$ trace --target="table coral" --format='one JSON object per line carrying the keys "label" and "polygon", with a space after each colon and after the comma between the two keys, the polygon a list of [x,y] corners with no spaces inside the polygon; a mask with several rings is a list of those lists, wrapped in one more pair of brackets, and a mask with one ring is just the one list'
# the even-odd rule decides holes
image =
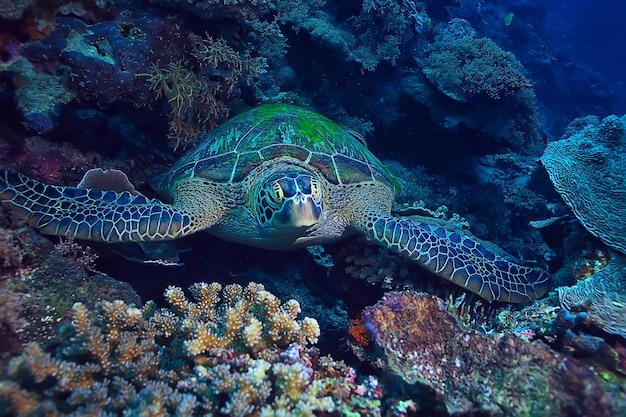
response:
{"label": "table coral", "polygon": [[393,292],[388,294],[375,306],[366,308],[364,313],[365,327],[370,330],[377,343],[385,352],[388,366],[408,383],[430,388],[443,403],[451,415],[463,415],[477,413],[490,416],[567,416],[571,415],[604,416],[612,415],[614,403],[609,393],[604,390],[596,373],[575,359],[558,354],[539,342],[528,342],[513,334],[483,334],[472,330],[462,331],[453,317],[446,312],[443,301],[431,295],[412,292]]}
{"label": "table coral", "polygon": [[605,243],[617,250],[626,253],[626,224],[623,220],[626,215],[626,195],[623,190],[626,183],[624,172],[626,165],[626,117],[609,116],[602,120],[586,117],[583,124],[577,119],[570,124],[563,139],[548,144],[540,161],[545,168],[555,188],[572,211],[586,229]]}

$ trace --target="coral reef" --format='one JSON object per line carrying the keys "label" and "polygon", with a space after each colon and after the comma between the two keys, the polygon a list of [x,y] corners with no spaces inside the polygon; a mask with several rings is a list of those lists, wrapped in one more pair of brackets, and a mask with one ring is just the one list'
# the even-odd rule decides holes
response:
{"label": "coral reef", "polygon": [[319,331],[316,320],[308,318],[297,320],[299,306],[295,299],[282,303],[259,284],[251,283],[246,286],[198,283],[190,288],[194,301],[188,299],[179,287],[169,287],[164,295],[172,307],[157,309],[155,303],[148,303],[141,309],[120,301],[100,302],[92,312],[81,303],[73,304],[71,326],[62,330],[63,342],[53,353],[44,352],[37,343],[29,344],[21,355],[13,359],[9,366],[9,379],[0,383],[0,400],[9,412],[21,415],[90,415],[113,413],[149,413],[153,415],[217,415],[240,416],[313,415],[318,412],[373,416],[379,415],[381,388],[373,377],[357,384],[355,370],[329,357],[320,357],[316,348],[306,346],[316,341]]}
{"label": "coral reef", "polygon": [[[518,307],[480,303],[453,290],[394,255],[359,238],[309,252],[319,268],[302,255],[288,259],[206,245],[210,266],[162,271],[136,281],[127,270],[118,277],[160,293],[175,279],[192,281],[215,275],[231,282],[263,281],[280,298],[298,297],[303,311],[320,321],[299,317],[299,302],[283,302],[259,286],[193,285],[189,298],[178,286],[166,289],[167,309],[141,303],[132,287],[95,271],[109,260],[103,251],[84,246],[78,240],[45,240],[32,231],[0,220],[0,415],[176,414],[181,415],[411,415],[420,414],[545,415],[623,413],[624,382],[613,374],[626,374],[626,329],[623,322],[626,262],[568,218],[560,221],[550,243],[568,233],[564,246],[548,250],[527,227],[527,219],[566,214],[546,179],[539,185],[534,158],[574,115],[617,112],[615,88],[581,58],[585,50],[563,31],[563,21],[538,1],[509,2],[386,0],[327,2],[320,0],[0,0],[0,164],[50,183],[75,185],[88,167],[123,167],[139,190],[147,194],[146,179],[174,160],[173,154],[230,114],[267,100],[288,97],[332,117],[364,135],[374,154],[403,161],[390,164],[406,190],[394,208],[395,214],[445,217],[444,208],[463,214],[479,237],[493,241],[518,258],[535,258],[541,253],[555,270],[559,289],[541,301]],[[626,252],[622,216],[624,117],[586,117],[572,121],[561,140],[549,144],[542,160],[558,192],[587,229],[616,250]],[[354,369],[319,353],[314,342],[317,338],[324,353],[349,343],[361,361],[375,354],[374,341],[386,351],[389,367],[381,369],[381,358],[372,363],[391,386],[396,382],[384,372],[391,368],[416,384],[400,384],[402,401],[373,377],[357,381]],[[382,290],[414,288],[441,296],[443,300],[391,293],[363,319],[360,310],[380,298]],[[201,236],[190,242],[199,258]],[[394,319],[374,312],[393,309]],[[621,384],[622,391],[601,391]],[[9,359],[18,354],[7,376]],[[469,223],[455,215],[458,226]]]}
{"label": "coral reef", "polygon": [[400,82],[403,91],[416,102],[426,108],[434,122],[446,130],[457,131],[464,127],[480,132],[499,144],[526,155],[540,152],[541,139],[533,85],[524,73],[522,65],[512,53],[504,51],[494,42],[487,38],[479,38],[469,24],[461,19],[454,19],[446,24],[440,24],[434,27],[436,41],[424,48],[417,50],[414,59],[416,66],[414,73],[405,75]]}
{"label": "coral reef", "polygon": [[[11,63],[1,68],[9,78],[14,88],[19,110],[27,127],[39,133],[49,132],[58,126],[59,115],[65,104],[78,100],[101,109],[116,101],[124,101],[146,106],[149,87],[157,92],[156,98],[165,97],[171,106],[170,129],[175,144],[185,144],[202,129],[214,127],[216,122],[228,114],[226,104],[237,95],[236,86],[244,82],[249,82],[263,72],[266,64],[265,57],[251,57],[249,51],[237,53],[223,39],[201,38],[193,33],[182,20],[162,17],[142,11],[121,13],[117,16],[107,15],[104,21],[91,20],[85,15],[80,15],[82,19],[72,18],[60,18],[53,24],[47,37],[20,44],[18,57],[11,59]],[[149,73],[150,78],[138,77]]]}
{"label": "coral reef", "polygon": [[[514,334],[483,334],[473,330],[462,331],[453,317],[447,313],[443,301],[431,295],[411,292],[390,292],[377,305],[364,309],[364,325],[371,333],[377,345],[384,350],[387,366],[409,384],[415,384],[419,387],[428,387],[445,406],[451,415],[464,415],[476,413],[492,416],[510,415],[521,416],[559,416],[580,415],[609,416],[617,409],[618,402],[609,389],[605,388],[596,372],[576,359],[559,354],[540,342],[529,342]],[[427,401],[428,397],[418,399],[418,387],[413,398],[417,403]],[[617,393],[619,388],[613,386],[613,391]]]}
{"label": "coral reef", "polygon": [[364,248],[362,253],[353,253],[345,258],[346,265],[345,272],[352,277],[366,280],[369,285],[379,285],[386,289],[394,288],[406,281],[409,276],[409,261],[380,247],[369,246]]}
{"label": "coral reef", "polygon": [[169,138],[174,142],[174,150],[180,146],[184,148],[203,131],[209,131],[216,127],[217,123],[229,115],[226,101],[232,99],[235,88],[241,79],[249,83],[263,73],[267,64],[265,58],[255,58],[240,55],[221,38],[215,40],[208,34],[205,39],[196,38],[193,56],[199,61],[199,68],[196,73],[181,62],[170,62],[167,68],[161,68],[158,63],[153,65],[151,72],[143,75],[147,77],[151,90],[155,91],[155,100],[164,97],[170,105],[169,120],[170,133]]}
{"label": "coral reef", "polygon": [[0,158],[3,167],[18,169],[24,173],[47,182],[77,184],[83,172],[87,170],[93,165],[102,164],[103,158],[95,152],[88,152],[82,151],[68,142],[56,143],[48,141],[39,136],[29,136],[16,143],[3,143],[4,138],[0,138],[0,143],[6,146],[5,152]]}
{"label": "coral reef", "polygon": [[351,34],[352,42],[346,45],[347,53],[347,59],[359,63],[363,71],[374,71],[381,62],[387,62],[394,66],[400,56],[400,47],[403,35],[409,27],[409,12],[415,17],[414,22],[423,22],[420,31],[426,23],[428,18],[421,2],[399,2],[384,0],[368,0],[363,2],[359,14],[351,19],[349,29],[345,31]]}
{"label": "coral reef", "polygon": [[[197,302],[190,302],[179,287],[169,286],[165,293],[166,300],[179,312],[184,315],[184,328],[192,337],[184,343],[186,351],[193,356],[210,353],[215,349],[231,349],[238,353],[255,353],[264,348],[274,345],[283,346],[290,343],[305,345],[309,343],[316,343],[319,335],[319,327],[315,319],[307,318],[300,321],[295,319],[300,312],[299,303],[293,299],[281,305],[280,299],[265,290],[261,284],[251,283],[244,288],[236,284],[224,287],[223,292],[220,283],[193,285],[190,289]],[[223,306],[218,304],[223,296]]]}
{"label": "coral reef", "polygon": [[54,127],[59,116],[60,106],[69,102],[73,99],[73,95],[62,82],[60,78],[51,74],[35,71],[31,63],[24,58],[20,58],[10,66],[10,71],[15,71],[17,74],[14,81],[16,89],[17,106],[24,116],[26,124],[38,134],[49,132]]}
{"label": "coral reef", "polygon": [[602,120],[586,118],[581,121],[574,121],[561,140],[549,143],[540,159],[557,191],[584,227],[592,234],[616,250],[626,253],[626,225],[623,221],[626,211],[626,198],[622,190],[625,182],[626,152],[626,117],[609,116]]}
{"label": "coral reef", "polygon": [[497,100],[512,95],[516,92],[530,87],[532,83],[522,74],[522,66],[512,53],[503,51],[491,39],[466,36],[446,43],[438,50],[430,54],[425,64],[424,73],[429,80],[437,86],[438,90],[454,100],[467,101],[471,97],[477,95],[484,95],[492,99]]}
{"label": "coral reef", "polygon": [[626,288],[626,258],[622,255],[616,253],[609,261],[607,265],[590,276],[580,281],[571,287],[561,287],[557,288],[560,303],[564,309],[574,312],[582,311],[587,313],[589,321],[609,333],[626,337],[626,324],[624,320],[626,312],[626,296],[624,288]]}
{"label": "coral reef", "polygon": [[63,241],[59,247],[66,250],[67,257],[61,255],[53,243],[38,235],[29,228],[10,228],[0,227],[0,332],[2,339],[0,346],[0,369],[3,369],[11,354],[20,353],[25,344],[32,341],[36,342],[45,349],[59,342],[58,329],[70,321],[72,303],[79,302],[92,307],[99,300],[123,299],[129,304],[139,304],[139,298],[129,284],[119,282],[104,274],[86,270],[93,268],[94,253],[75,242]]}

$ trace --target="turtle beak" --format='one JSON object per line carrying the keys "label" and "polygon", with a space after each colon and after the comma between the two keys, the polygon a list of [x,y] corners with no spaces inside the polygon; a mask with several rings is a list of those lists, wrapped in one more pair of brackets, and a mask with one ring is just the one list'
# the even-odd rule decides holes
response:
{"label": "turtle beak", "polygon": [[281,209],[274,214],[274,226],[278,228],[294,227],[301,228],[309,228],[318,225],[321,219],[322,209],[320,205],[309,195],[298,193],[291,198],[285,201]]}

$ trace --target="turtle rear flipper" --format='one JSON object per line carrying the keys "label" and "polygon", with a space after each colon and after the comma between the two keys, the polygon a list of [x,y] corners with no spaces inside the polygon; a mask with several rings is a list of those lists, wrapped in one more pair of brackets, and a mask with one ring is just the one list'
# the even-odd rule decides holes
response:
{"label": "turtle rear flipper", "polygon": [[24,220],[31,226],[46,234],[98,241],[112,242],[167,240],[178,238],[199,230],[190,213],[154,199],[149,199],[141,195],[133,195],[128,192],[119,193],[111,191],[58,186],[45,184],[10,170],[0,170],[0,202],[18,217]]}
{"label": "turtle rear flipper", "polygon": [[472,236],[447,230],[438,225],[397,218],[390,215],[371,216],[367,224],[360,229],[377,242],[404,257],[416,262],[435,274],[475,293],[484,299],[514,303],[524,302],[541,297],[548,291],[550,284],[550,276],[546,271],[517,264],[494,252]]}

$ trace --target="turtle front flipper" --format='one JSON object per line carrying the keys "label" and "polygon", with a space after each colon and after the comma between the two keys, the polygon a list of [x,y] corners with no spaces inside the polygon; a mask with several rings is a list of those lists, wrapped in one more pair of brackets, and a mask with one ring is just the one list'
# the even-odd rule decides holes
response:
{"label": "turtle front flipper", "polygon": [[435,274],[475,293],[484,299],[515,303],[524,302],[541,297],[549,290],[550,276],[546,271],[517,264],[487,248],[474,237],[450,231],[438,225],[397,218],[389,215],[373,216],[360,229],[378,243],[403,256],[418,263]]}
{"label": "turtle front flipper", "polygon": [[13,213],[33,227],[45,234],[71,237],[96,241],[116,242],[167,240],[178,238],[203,228],[194,219],[193,213],[140,195],[133,195],[128,192],[119,193],[111,191],[58,186],[45,184],[10,170],[0,170],[0,202]]}

